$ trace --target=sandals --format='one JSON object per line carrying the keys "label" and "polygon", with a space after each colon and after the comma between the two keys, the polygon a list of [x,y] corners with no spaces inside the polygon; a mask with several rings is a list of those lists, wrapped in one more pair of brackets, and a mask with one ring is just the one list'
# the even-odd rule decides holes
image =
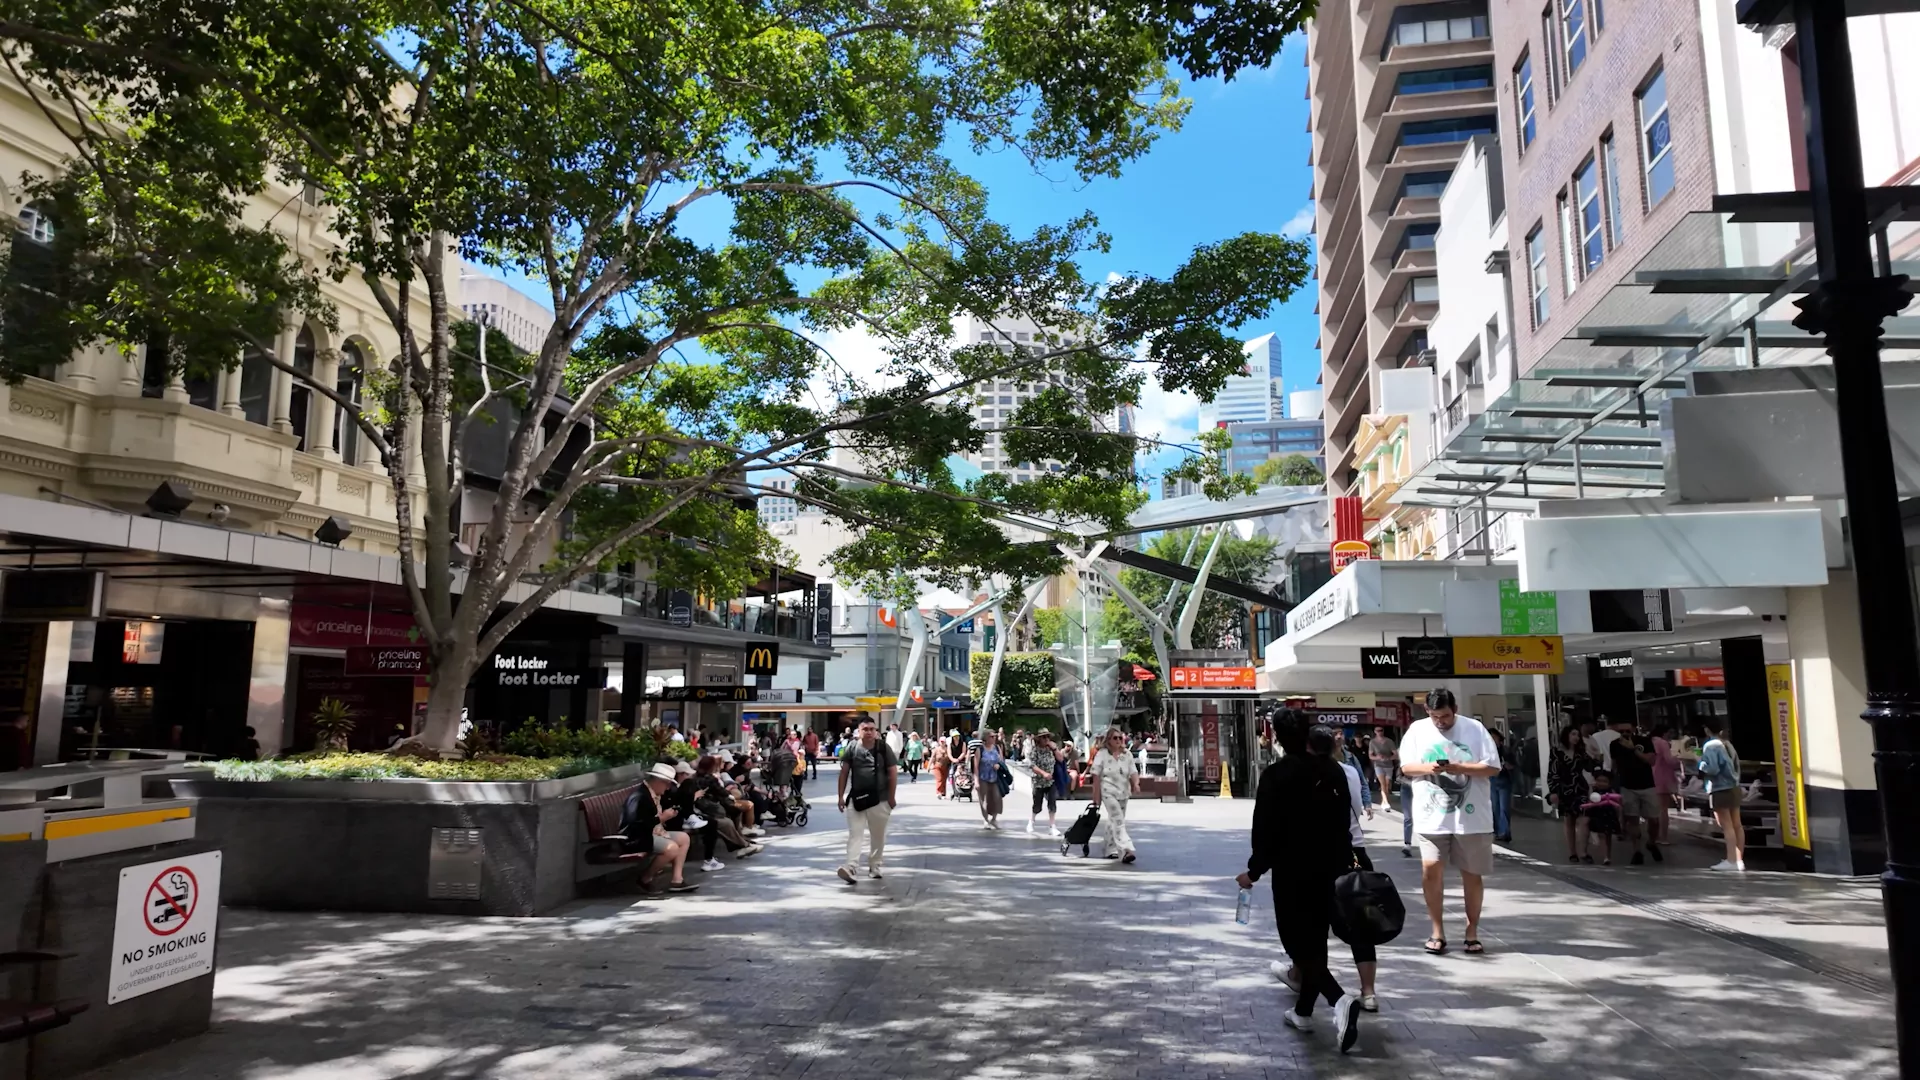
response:
{"label": "sandals", "polygon": [[1430,937],[1425,942],[1424,949],[1427,954],[1437,956],[1446,954],[1448,944],[1444,938]]}
{"label": "sandals", "polygon": [[1483,944],[1477,939],[1470,938],[1465,940],[1464,945],[1464,952],[1471,955],[1483,955],[1485,951]]}

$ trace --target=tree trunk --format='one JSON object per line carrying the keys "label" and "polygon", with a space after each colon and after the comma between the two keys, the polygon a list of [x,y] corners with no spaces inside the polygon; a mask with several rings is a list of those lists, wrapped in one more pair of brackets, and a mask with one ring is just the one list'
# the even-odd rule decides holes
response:
{"label": "tree trunk", "polygon": [[420,737],[429,747],[445,752],[454,750],[459,739],[466,690],[476,667],[473,648],[468,646],[436,660],[427,706],[427,713]]}

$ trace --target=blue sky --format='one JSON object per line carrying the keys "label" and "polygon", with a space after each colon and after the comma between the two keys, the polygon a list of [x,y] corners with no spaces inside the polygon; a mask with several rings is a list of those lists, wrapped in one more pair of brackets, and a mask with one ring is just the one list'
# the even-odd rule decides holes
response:
{"label": "blue sky", "polygon": [[[1176,268],[1197,245],[1253,230],[1303,235],[1311,223],[1309,147],[1304,34],[1295,34],[1269,69],[1245,73],[1231,83],[1209,80],[1188,83],[1185,90],[1193,105],[1181,131],[1162,137],[1148,154],[1130,164],[1119,178],[1082,182],[1063,166],[1037,175],[1025,160],[1012,153],[979,156],[963,163],[989,190],[993,215],[1020,233],[1091,210],[1112,239],[1112,251],[1083,259],[1086,275],[1097,280],[1112,272],[1141,272],[1163,277]],[[1288,391],[1314,387],[1319,370],[1314,282],[1309,283],[1268,317],[1236,331],[1244,339],[1273,331],[1281,340],[1284,385]],[[1150,387],[1140,406],[1141,429],[1177,442],[1193,438],[1199,404],[1188,396],[1170,397]],[[517,282],[533,296],[544,297],[543,287]],[[1170,455],[1156,455],[1148,463],[1150,473]],[[723,217],[711,223],[716,234],[725,227]],[[834,343],[836,354],[849,342]]]}

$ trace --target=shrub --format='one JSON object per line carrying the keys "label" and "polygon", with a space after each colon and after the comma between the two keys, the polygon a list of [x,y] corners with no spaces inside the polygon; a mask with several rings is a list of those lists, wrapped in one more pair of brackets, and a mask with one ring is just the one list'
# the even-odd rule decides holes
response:
{"label": "shrub", "polygon": [[528,724],[508,734],[501,744],[506,753],[533,758],[592,758],[606,762],[610,766],[649,762],[665,757],[691,761],[698,753],[685,742],[657,743],[650,732],[631,733],[616,727],[585,729]]}
{"label": "shrub", "polygon": [[607,762],[589,758],[537,758],[503,755],[464,760],[433,760],[375,753],[320,752],[264,761],[226,760],[213,764],[216,780],[259,781],[298,779],[342,779],[359,780],[424,779],[458,781],[532,781],[554,779],[610,767]]}

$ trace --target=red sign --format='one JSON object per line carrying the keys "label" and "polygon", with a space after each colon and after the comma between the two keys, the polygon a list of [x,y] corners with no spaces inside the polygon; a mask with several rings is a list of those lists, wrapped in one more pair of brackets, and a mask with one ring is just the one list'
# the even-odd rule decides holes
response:
{"label": "red sign", "polygon": [[151,883],[144,899],[142,918],[150,932],[159,936],[168,936],[181,930],[188,924],[197,905],[199,889],[195,875],[185,866],[173,866],[162,871]]}
{"label": "red sign", "polygon": [[427,647],[414,645],[379,646],[353,646],[346,650],[344,673],[350,676],[410,676],[424,675],[430,673],[430,661]]}
{"label": "red sign", "polygon": [[368,612],[365,608],[346,608],[314,604],[294,604],[291,613],[290,646],[313,648],[345,648],[364,645],[411,645],[416,637],[414,619],[405,613],[381,611]]}
{"label": "red sign", "polygon": [[1365,533],[1362,500],[1357,496],[1339,496],[1332,499],[1333,508],[1333,540],[1337,543],[1341,541],[1362,541]]}
{"label": "red sign", "polygon": [[1252,689],[1257,688],[1257,671],[1251,667],[1172,667],[1170,674],[1170,687],[1177,689],[1225,688]]}
{"label": "red sign", "polygon": [[1201,715],[1200,723],[1202,750],[1202,775],[1206,782],[1218,782],[1221,774],[1220,735],[1218,714],[1211,710],[1207,710]]}
{"label": "red sign", "polygon": [[1676,681],[1678,686],[1697,688],[1725,688],[1724,667],[1710,667],[1708,668],[1685,668],[1676,670]]}

